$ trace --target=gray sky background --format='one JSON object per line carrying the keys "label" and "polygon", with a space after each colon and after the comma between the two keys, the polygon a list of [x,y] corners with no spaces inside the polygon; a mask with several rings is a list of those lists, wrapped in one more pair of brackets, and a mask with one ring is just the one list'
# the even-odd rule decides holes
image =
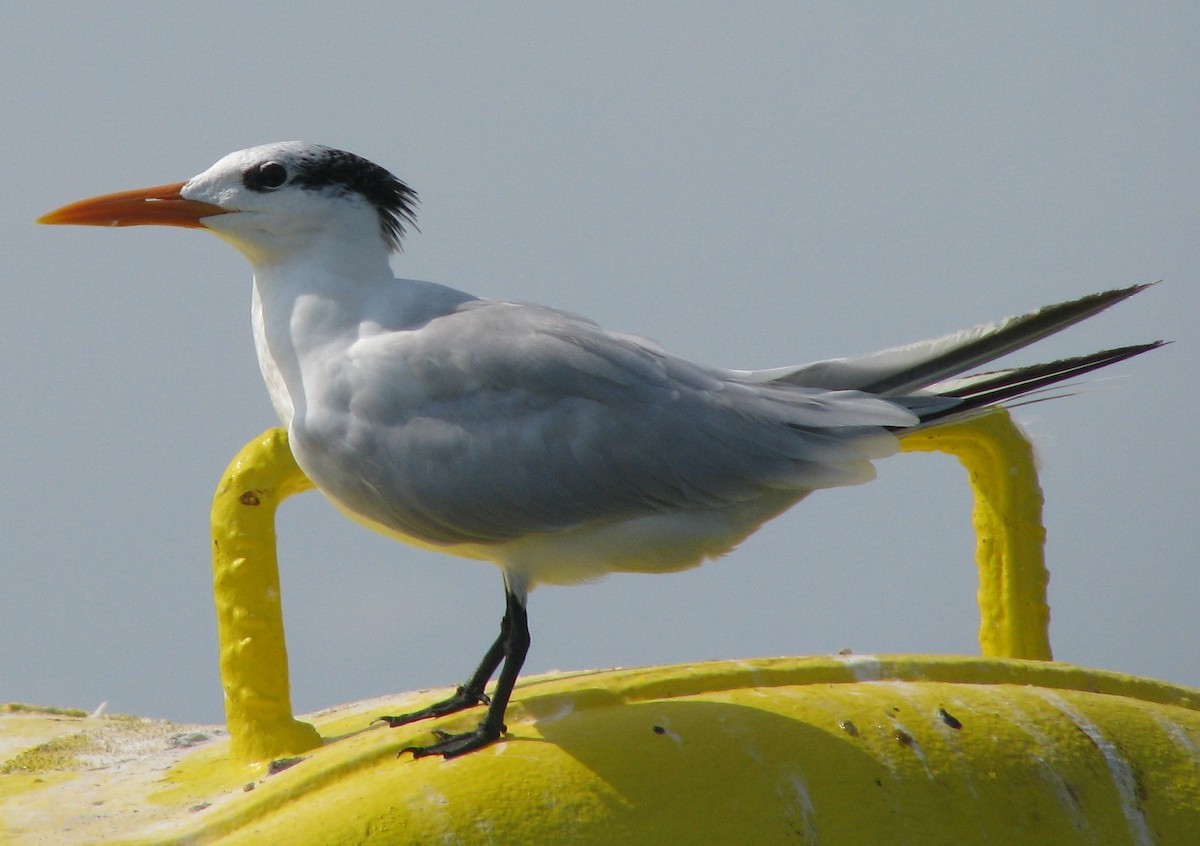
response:
{"label": "gray sky background", "polygon": [[[0,36],[5,110],[0,303],[3,413],[0,417],[0,698],[221,722],[207,525],[210,496],[221,471],[241,445],[275,422],[255,365],[249,326],[249,266],[227,246],[200,231],[37,228],[34,217],[75,198],[189,178],[232,149],[292,138],[351,149],[391,169],[421,192],[420,232],[410,235],[397,271],[487,295],[553,304],[655,339],[682,355],[725,366],[762,367],[855,353],[938,334],[1100,289],[1163,278],[1163,285],[1021,356],[1042,359],[1164,337],[1178,343],[1108,372],[1082,395],[1018,411],[1040,451],[1045,492],[1054,652],[1062,660],[1200,686],[1197,387],[1200,248],[1200,11],[1193,3],[917,4],[688,3],[344,4],[28,4],[8,9]],[[815,494],[722,561],[676,576],[629,576],[532,595],[530,671],[855,650],[861,652],[976,653],[975,576],[967,481],[953,458],[912,454],[883,461],[875,484]],[[363,531],[310,492],[281,510],[281,556],[295,704],[302,711],[394,691],[461,682],[494,636],[504,601],[494,568],[405,547]]]}

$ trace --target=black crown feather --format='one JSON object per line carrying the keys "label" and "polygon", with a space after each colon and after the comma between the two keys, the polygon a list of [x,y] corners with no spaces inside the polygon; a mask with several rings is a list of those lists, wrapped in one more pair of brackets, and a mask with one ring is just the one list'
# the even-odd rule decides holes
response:
{"label": "black crown feather", "polygon": [[400,251],[406,225],[416,227],[415,210],[418,200],[417,193],[384,168],[352,153],[330,148],[320,148],[319,152],[303,160],[292,181],[302,187],[315,189],[332,188],[359,193],[371,203],[378,212],[382,236],[392,251]]}

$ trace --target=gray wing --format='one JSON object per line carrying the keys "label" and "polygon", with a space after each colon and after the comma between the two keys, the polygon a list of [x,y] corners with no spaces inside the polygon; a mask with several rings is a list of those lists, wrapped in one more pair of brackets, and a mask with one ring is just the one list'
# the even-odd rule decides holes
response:
{"label": "gray wing", "polygon": [[416,330],[365,338],[353,347],[345,383],[350,414],[340,442],[323,448],[346,451],[339,460],[357,462],[355,479],[343,479],[336,496],[352,510],[410,534],[438,543],[485,542],[663,511],[714,507],[755,498],[768,488],[804,490],[865,481],[874,475],[868,459],[895,451],[894,438],[881,427],[914,425],[917,416],[893,402],[859,393],[760,382],[670,356],[647,340],[604,330],[583,318],[538,306],[474,300]]}

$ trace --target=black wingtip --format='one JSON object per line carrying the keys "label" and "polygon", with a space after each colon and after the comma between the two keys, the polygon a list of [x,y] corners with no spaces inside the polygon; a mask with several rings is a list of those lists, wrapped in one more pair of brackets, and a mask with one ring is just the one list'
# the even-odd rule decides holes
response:
{"label": "black wingtip", "polygon": [[1132,358],[1171,343],[1165,339],[1151,342],[1103,350],[1091,354],[997,372],[993,374],[982,373],[968,379],[966,384],[944,391],[933,390],[937,395],[961,399],[962,403],[952,408],[936,411],[921,418],[923,424],[962,416],[980,408],[1004,403],[1050,386]]}

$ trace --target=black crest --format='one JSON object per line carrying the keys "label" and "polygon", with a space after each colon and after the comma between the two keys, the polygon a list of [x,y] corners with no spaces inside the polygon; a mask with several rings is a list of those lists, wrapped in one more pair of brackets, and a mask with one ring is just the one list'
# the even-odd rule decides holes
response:
{"label": "black crest", "polygon": [[299,186],[314,189],[332,188],[362,194],[376,209],[379,216],[381,232],[390,249],[394,251],[398,250],[407,225],[415,226],[415,208],[418,201],[417,193],[384,168],[352,153],[321,146],[301,160],[292,181]]}

